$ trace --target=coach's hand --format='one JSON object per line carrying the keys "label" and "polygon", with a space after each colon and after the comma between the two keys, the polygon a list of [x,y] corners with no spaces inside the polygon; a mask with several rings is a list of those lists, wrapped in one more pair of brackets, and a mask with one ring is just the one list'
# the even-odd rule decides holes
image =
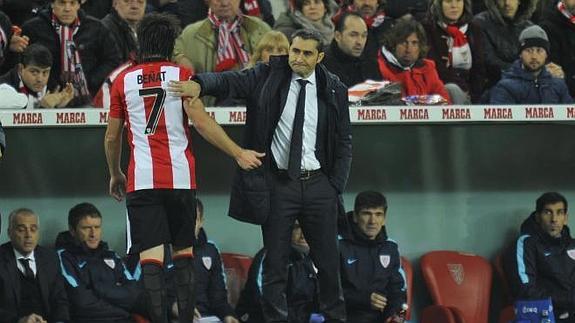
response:
{"label": "coach's hand", "polygon": [[168,92],[172,95],[182,97],[188,97],[195,98],[199,97],[201,91],[201,87],[199,83],[189,80],[191,81],[170,81],[168,87]]}
{"label": "coach's hand", "polygon": [[236,161],[241,168],[245,170],[249,170],[254,169],[259,167],[262,163],[260,159],[264,157],[266,153],[262,153],[251,150],[245,149],[241,149],[240,153],[235,157]]}
{"label": "coach's hand", "polygon": [[110,179],[109,190],[109,194],[113,197],[118,201],[122,201],[123,197],[125,196],[126,188],[126,176],[121,172],[118,174],[112,175]]}

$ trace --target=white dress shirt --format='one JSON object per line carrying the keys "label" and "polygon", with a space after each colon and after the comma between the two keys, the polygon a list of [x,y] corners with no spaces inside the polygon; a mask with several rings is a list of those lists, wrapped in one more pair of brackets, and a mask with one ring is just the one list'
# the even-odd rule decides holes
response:
{"label": "white dress shirt", "polygon": [[[297,81],[302,78],[293,72],[287,99],[284,108],[274,133],[271,148],[275,161],[279,169],[287,170],[289,163],[289,156],[292,132],[299,92],[301,87]],[[309,82],[306,86],[305,112],[302,141],[302,151],[301,170],[318,170],[321,166],[315,155],[317,133],[318,105],[316,76],[314,71],[309,77],[305,79]]]}
{"label": "white dress shirt", "polygon": [[34,252],[33,250],[29,255],[25,256],[23,255],[15,249],[13,249],[15,255],[16,261],[17,266],[21,273],[25,275],[25,270],[19,259],[29,259],[29,265],[31,269],[34,274],[35,277],[37,273],[37,269]]}

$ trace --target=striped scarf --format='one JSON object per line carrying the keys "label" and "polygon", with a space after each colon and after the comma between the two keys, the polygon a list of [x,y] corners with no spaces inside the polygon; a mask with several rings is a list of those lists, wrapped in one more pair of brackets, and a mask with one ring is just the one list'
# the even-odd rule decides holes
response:
{"label": "striped scarf", "polygon": [[80,103],[90,99],[90,94],[87,85],[86,77],[83,70],[79,53],[76,44],[73,39],[74,35],[78,32],[80,25],[80,21],[78,18],[70,25],[61,25],[56,16],[52,14],[52,24],[58,34],[60,43],[60,54],[61,71],[60,79],[63,84],[70,83],[74,86],[75,97],[80,97]]}
{"label": "striped scarf", "polygon": [[448,25],[440,21],[439,26],[449,34],[447,42],[449,53],[449,60],[448,67],[452,67],[457,69],[470,70],[472,66],[472,56],[471,49],[465,34],[468,29],[468,24],[464,24],[460,26],[452,24]]}
{"label": "striped scarf", "polygon": [[208,19],[213,24],[214,29],[218,31],[217,58],[217,63],[215,69],[216,72],[224,71],[232,69],[239,63],[243,68],[249,61],[249,54],[246,50],[240,35],[240,29],[243,16],[239,15],[231,22],[220,21],[210,9],[208,15]]}
{"label": "striped scarf", "polygon": [[4,60],[4,52],[5,50],[8,46],[8,38],[4,30],[0,26],[0,66]]}
{"label": "striped scarf", "polygon": [[575,24],[575,16],[569,11],[568,11],[563,2],[564,1],[559,1],[557,5],[557,9],[573,24]]}

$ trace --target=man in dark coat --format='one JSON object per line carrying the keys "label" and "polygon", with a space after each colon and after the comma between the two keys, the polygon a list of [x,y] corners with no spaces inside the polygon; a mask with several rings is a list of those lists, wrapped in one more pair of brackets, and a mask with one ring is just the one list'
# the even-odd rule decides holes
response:
{"label": "man in dark coat", "polygon": [[102,23],[109,30],[117,45],[120,52],[121,62],[123,63],[129,60],[135,60],[137,49],[137,37],[136,32],[138,23],[141,21],[145,13],[146,5],[146,0],[124,2],[126,1],[119,0],[114,2],[114,5],[112,11],[102,19]]}
{"label": "man in dark coat", "polygon": [[69,320],[68,307],[68,302],[63,280],[60,274],[58,258],[54,252],[38,245],[39,231],[39,218],[32,210],[22,208],[14,211],[9,215],[9,223],[8,234],[11,240],[0,247],[0,323],[13,323],[23,319],[33,319],[51,322],[65,322]]}
{"label": "man in dark coat", "polygon": [[551,298],[553,305],[556,322],[572,322],[575,314],[575,278],[572,274],[575,270],[575,240],[571,237],[569,228],[567,224],[568,216],[568,203],[564,196],[555,192],[546,192],[536,200],[536,209],[521,225],[520,235],[515,244],[504,255],[503,263],[505,272],[508,278],[513,297],[517,299],[540,299]]}
{"label": "man in dark coat", "polygon": [[487,88],[491,87],[497,83],[501,77],[501,71],[510,67],[517,57],[519,45],[518,39],[521,31],[532,24],[530,19],[536,7],[537,0],[513,0],[509,1],[485,0],[487,10],[482,12],[475,16],[474,20],[479,26],[483,33],[483,40],[487,81]]}
{"label": "man in dark coat", "polygon": [[571,96],[575,98],[575,54],[575,19],[575,0],[561,0],[551,9],[543,15],[543,19],[540,23],[541,27],[545,30],[549,38],[550,44],[550,53],[549,60],[562,67],[565,73],[565,79],[570,92]]}
{"label": "man in dark coat", "polygon": [[238,171],[234,180],[230,205],[230,216],[246,221],[262,225],[264,245],[268,252],[263,264],[263,308],[265,320],[276,322],[288,322],[288,307],[285,295],[288,275],[287,266],[289,257],[291,229],[296,218],[303,228],[311,250],[310,255],[318,270],[318,278],[320,287],[319,306],[328,323],[345,322],[345,309],[339,276],[336,221],[339,197],[346,185],[351,163],[351,130],[346,86],[319,63],[324,57],[321,47],[321,37],[316,31],[300,30],[293,35],[288,56],[273,56],[269,64],[258,64],[254,68],[236,72],[198,74],[196,82],[172,84],[171,92],[195,97],[200,94],[245,99],[247,112],[245,142],[246,147],[265,153],[263,166],[249,171]]}
{"label": "man in dark coat", "polygon": [[377,62],[374,57],[368,59],[364,53],[364,49],[366,44],[368,31],[365,22],[361,16],[355,13],[344,13],[337,23],[333,40],[326,52],[323,63],[329,71],[337,75],[344,84],[349,87],[362,82],[368,79],[375,80],[381,79],[378,70]]}
{"label": "man in dark coat", "polygon": [[554,77],[549,73],[545,64],[549,55],[549,42],[546,33],[541,27],[534,25],[523,30],[520,36],[520,59],[516,60],[508,70],[504,72],[501,80],[491,89],[490,98],[490,104],[565,104],[573,102],[566,85],[564,79]]}
{"label": "man in dark coat", "polygon": [[[55,63],[52,69],[48,87],[52,89],[56,85],[64,86],[66,82],[71,82],[75,89],[75,105],[88,103],[91,96],[95,94],[110,72],[121,63],[116,44],[110,33],[101,22],[85,14],[80,8],[79,0],[52,0],[50,9],[43,10],[34,18],[23,25],[23,34],[29,37],[31,43],[39,43],[47,47],[51,52]],[[61,49],[61,43],[65,44],[65,49]]]}
{"label": "man in dark coat", "polygon": [[109,249],[107,243],[101,240],[102,236],[102,217],[98,209],[90,203],[81,203],[70,209],[68,219],[69,230],[60,233],[57,238],[56,245],[61,263],[61,274],[67,280],[66,288],[70,302],[70,315],[73,323],[93,323],[106,322],[125,323],[132,322],[131,313],[144,312],[143,286],[138,282],[139,274],[133,275],[127,270],[123,261],[114,251]]}
{"label": "man in dark coat", "polygon": [[340,256],[342,280],[348,318],[348,322],[361,323],[386,322],[392,317],[395,323],[396,316],[405,309],[407,288],[405,274],[401,266],[397,242],[388,238],[385,227],[387,208],[387,202],[382,193],[371,191],[365,191],[358,194],[355,200],[354,211],[347,214],[348,230],[341,230],[340,247]]}

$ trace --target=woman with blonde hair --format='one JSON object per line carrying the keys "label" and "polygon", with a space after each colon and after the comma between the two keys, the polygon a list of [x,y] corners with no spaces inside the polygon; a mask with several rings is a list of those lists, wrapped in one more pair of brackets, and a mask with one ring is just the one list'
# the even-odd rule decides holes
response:
{"label": "woman with blonde hair", "polygon": [[271,30],[264,34],[258,43],[250,60],[250,68],[260,62],[268,63],[271,56],[287,55],[289,48],[289,42],[287,38],[283,33],[279,31]]}

